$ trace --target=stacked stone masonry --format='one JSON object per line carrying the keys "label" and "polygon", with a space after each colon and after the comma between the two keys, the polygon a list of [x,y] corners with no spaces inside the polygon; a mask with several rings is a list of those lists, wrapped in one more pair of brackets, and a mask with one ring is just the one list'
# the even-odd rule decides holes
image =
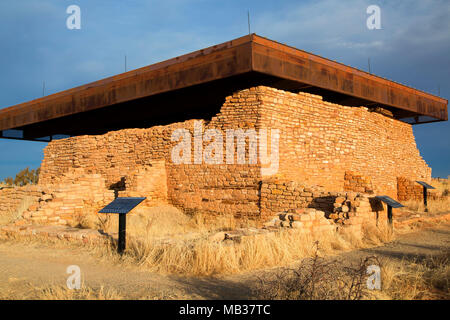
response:
{"label": "stacked stone masonry", "polygon": [[[293,93],[262,86],[238,91],[226,99],[219,113],[211,119],[192,120],[144,129],[126,129],[95,136],[79,136],[50,142],[45,149],[38,186],[47,188],[51,197],[29,210],[23,217],[41,222],[65,223],[81,212],[96,211],[116,196],[143,196],[149,198],[143,206],[150,206],[160,203],[170,203],[188,212],[202,211],[215,215],[222,214],[262,219],[266,221],[279,211],[309,207],[333,213],[335,197],[326,192],[354,192],[383,194],[398,198],[399,177],[411,180],[431,181],[431,170],[421,157],[415,142],[411,125],[402,122],[364,107],[349,107],[323,101],[321,96],[304,93]],[[258,138],[257,143],[267,146],[267,153],[277,156],[269,163],[262,163],[260,156],[255,163],[250,160],[251,139],[232,139],[234,154],[241,146],[246,151],[243,164],[235,154],[230,164],[226,147],[227,129],[260,133],[267,128],[267,139]],[[173,153],[187,132],[192,139],[180,154],[185,159],[191,159],[190,163],[174,163]],[[223,141],[206,138],[212,129],[223,133]],[[206,163],[204,150],[213,146],[214,161]],[[277,130],[279,139],[277,150],[271,136]],[[176,139],[172,136],[177,130],[182,132]],[[203,137],[199,144],[195,144],[195,137]],[[276,167],[275,171],[263,171],[269,167]],[[200,162],[195,157],[200,152]],[[273,163],[278,156],[277,164]]]}
{"label": "stacked stone masonry", "polygon": [[354,172],[350,172],[346,171],[344,177],[344,190],[347,191],[361,192],[364,193],[373,194],[373,186],[370,178],[369,177],[365,177]]}
{"label": "stacked stone masonry", "polygon": [[96,214],[101,208],[114,199],[114,191],[106,189],[104,178],[99,174],[86,174],[83,169],[79,168],[68,171],[63,174],[62,182],[53,185],[45,190],[36,203],[31,205],[23,214],[23,218],[37,224],[67,225],[77,225],[82,218],[87,215]]}
{"label": "stacked stone masonry", "polygon": [[[424,194],[423,193],[423,186],[419,185],[416,181],[413,181],[404,177],[397,177],[397,199],[400,201],[409,201],[407,200],[423,201]],[[439,195],[433,190],[427,190],[427,199],[434,200],[439,198]]]}
{"label": "stacked stone masonry", "polygon": [[387,215],[383,203],[374,197],[357,193],[342,193],[328,192],[322,194],[321,199],[327,199],[327,202],[319,202],[320,205],[325,204],[328,206],[331,202],[333,208],[330,211],[329,208],[322,209],[313,203],[307,208],[288,209],[274,217],[264,224],[267,227],[277,227],[301,229],[308,232],[316,233],[339,230],[341,228],[352,229],[353,233],[361,235],[363,226],[374,222],[387,221]]}
{"label": "stacked stone masonry", "polygon": [[[0,189],[0,214],[9,214],[16,211],[21,207],[30,205],[37,202],[39,198],[43,195],[43,191],[41,187],[28,185],[23,187],[7,188]],[[24,207],[23,210],[27,210]]]}

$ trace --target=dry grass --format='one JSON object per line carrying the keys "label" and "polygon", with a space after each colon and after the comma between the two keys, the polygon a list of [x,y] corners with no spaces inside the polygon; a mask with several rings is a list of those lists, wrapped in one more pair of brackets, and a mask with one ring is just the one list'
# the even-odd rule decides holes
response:
{"label": "dry grass", "polygon": [[[449,264],[450,252],[445,252],[436,256],[426,256],[423,260],[409,261],[405,260],[397,261],[392,259],[381,261],[372,256],[366,258],[354,266],[347,266],[342,262],[323,258],[316,255],[311,259],[305,260],[295,269],[283,268],[273,273],[265,273],[260,279],[254,290],[254,297],[258,299],[280,299],[307,300],[311,299],[350,300],[370,299],[393,300],[423,300],[450,299],[450,268]],[[381,269],[381,290],[369,290],[366,285],[367,277],[366,271],[369,264],[379,265]]]}
{"label": "dry grass", "polygon": [[[439,200],[432,200],[428,199],[428,211],[431,213],[441,213],[450,211],[450,197],[447,196],[450,194],[450,184],[448,179],[442,179],[438,180],[432,178],[431,185],[437,189],[431,191],[439,195],[445,196]],[[407,208],[413,211],[420,212],[425,212],[425,207],[422,201],[409,200],[403,203]]]}
{"label": "dry grass", "polygon": [[119,300],[124,298],[113,289],[106,289],[102,286],[98,288],[87,287],[83,284],[80,289],[71,290],[64,286],[58,285],[51,285],[43,287],[38,287],[28,284],[25,289],[17,291],[18,290],[9,290],[9,292],[0,292],[0,300],[14,300],[18,299],[35,300]]}
{"label": "dry grass", "polygon": [[382,287],[382,291],[378,294],[378,298],[385,299],[405,300],[434,299],[450,299],[450,252],[449,251],[433,256],[428,256],[421,260],[409,261],[405,260],[399,261],[391,260],[383,261],[381,267]]}
{"label": "dry grass", "polygon": [[[440,213],[449,212],[450,210],[450,198],[448,198],[444,200],[428,200],[427,206],[428,210],[428,212],[433,213]],[[425,207],[423,203],[423,201],[418,201],[411,200],[401,203],[404,205],[410,210],[418,212],[423,212],[425,211]]]}
{"label": "dry grass", "polygon": [[[214,220],[210,220],[210,216],[206,216],[199,213],[189,216],[171,206],[160,206],[132,213],[127,218],[127,249],[124,256],[120,257],[116,254],[114,246],[96,248],[97,253],[108,259],[112,258],[131,265],[137,264],[147,270],[160,273],[169,274],[203,275],[234,274],[278,266],[287,266],[304,258],[312,257],[314,242],[320,240],[321,254],[333,255],[345,251],[376,246],[393,240],[395,236],[393,231],[386,223],[380,222],[378,227],[372,224],[364,225],[362,236],[346,229],[335,232],[321,233],[318,237],[296,230],[281,230],[274,233],[243,237],[240,242],[228,241],[212,241],[212,237],[222,231],[234,230],[240,227],[254,227],[256,222],[238,220],[231,217],[219,216]],[[118,215],[99,215],[90,217],[97,229],[115,233],[118,228]]]}
{"label": "dry grass", "polygon": [[[428,199],[428,212],[433,213],[441,213],[450,211],[450,197],[447,196],[450,194],[450,184],[448,179],[440,179],[442,180],[432,179],[431,185],[437,189],[431,191],[438,195],[442,195],[445,197],[438,200],[434,200]],[[409,200],[402,203],[406,206],[407,209],[417,212],[425,212],[425,207],[422,201],[413,200]]]}
{"label": "dry grass", "polygon": [[366,271],[368,266],[373,264],[378,265],[380,264],[377,258],[372,256],[362,260],[355,266],[349,266],[345,267],[338,261],[321,257],[318,253],[319,245],[317,241],[315,253],[311,259],[305,259],[295,268],[283,268],[271,273],[266,273],[262,276],[258,278],[258,282],[253,289],[254,297],[258,299],[271,300],[359,300],[372,297],[371,290],[368,290],[366,284],[367,278]]}
{"label": "dry grass", "polygon": [[[395,239],[395,233],[391,227],[386,223],[379,223],[378,225],[372,224],[367,224],[363,225],[363,236],[364,237],[360,238],[361,243],[355,245],[355,247],[370,247],[380,245],[391,241]],[[357,239],[354,241],[358,241],[358,237]]]}
{"label": "dry grass", "polygon": [[148,238],[144,241],[131,241],[127,254],[140,264],[153,271],[165,273],[192,274],[196,275],[227,274],[243,272],[256,269],[275,266],[290,263],[309,254],[312,248],[307,244],[312,242],[307,235],[283,231],[278,233],[248,237],[243,238],[240,243],[231,242],[227,243],[221,242],[213,242],[207,239],[183,240],[168,244],[162,243]]}
{"label": "dry grass", "polygon": [[[211,215],[207,215],[197,212],[191,215],[187,215],[175,207],[168,205],[163,205],[142,210],[132,214],[127,217],[127,229],[131,234],[140,235],[146,235],[157,238],[170,237],[175,237],[179,235],[208,233],[210,232],[229,231],[238,228],[252,227],[256,226],[256,221],[241,219],[236,219],[232,216],[217,216],[212,219]],[[106,222],[104,223],[105,231],[117,231],[118,218],[109,215],[105,218],[101,218]]]}
{"label": "dry grass", "polygon": [[[123,256],[118,256],[113,246],[93,246],[89,250],[110,260],[128,265],[140,265],[146,270],[161,273],[204,276],[206,275],[235,274],[274,267],[292,266],[307,258],[305,263],[312,261],[319,253],[321,257],[336,255],[345,251],[376,246],[393,240],[395,235],[390,227],[383,223],[378,226],[371,224],[364,225],[362,236],[354,233],[349,229],[342,229],[338,232],[321,233],[318,237],[293,229],[283,229],[274,233],[243,237],[240,242],[230,241],[211,241],[210,236],[221,230],[229,230],[254,224],[250,221],[242,223],[231,218],[221,217],[214,222],[208,221],[207,216],[199,215],[187,216],[170,206],[151,209],[155,211],[130,214],[127,221],[128,247]],[[343,272],[335,272],[344,270],[334,266],[318,263],[317,280],[319,284],[312,290],[308,277],[302,276],[300,282],[292,281],[293,272],[286,272],[289,276],[285,285],[281,285],[259,294],[259,298],[266,297],[292,299],[449,299],[449,253],[445,255],[427,258],[421,261],[403,261],[387,260],[379,262],[382,269],[382,291],[370,292],[364,291],[361,286],[363,281],[361,270],[364,263]],[[115,291],[82,287],[80,291],[72,291],[63,287],[49,286],[44,288],[36,288],[31,292],[38,299],[121,299],[120,295]],[[104,224],[105,230],[117,231],[117,216],[112,214]],[[329,281],[335,279],[335,284]],[[302,292],[303,285],[306,291]]]}
{"label": "dry grass", "polygon": [[[233,274],[271,267],[289,265],[303,258],[313,256],[315,241],[320,240],[321,254],[333,254],[358,248],[373,246],[392,240],[393,235],[388,227],[378,226],[368,226],[364,228],[363,237],[356,235],[351,230],[344,229],[339,232],[330,232],[313,235],[294,229],[287,229],[265,234],[242,237],[240,242],[232,241],[214,241],[210,238],[220,230],[231,230],[241,226],[233,219],[223,217],[214,222],[205,223],[206,218],[200,215],[189,217],[175,209],[166,208],[151,215],[131,215],[127,223],[127,250],[121,260],[133,264],[137,264],[148,270],[161,273],[196,275]],[[115,248],[111,246],[104,250],[103,254],[109,256],[115,256]],[[112,224],[106,227],[117,230]],[[247,223],[252,226],[252,221]]]}
{"label": "dry grass", "polygon": [[75,290],[71,290],[66,287],[53,285],[48,287],[44,288],[35,289],[36,299],[41,300],[119,300],[123,298],[114,290],[110,289],[105,290],[103,286],[97,289],[95,289],[82,285],[80,289]]}
{"label": "dry grass", "polygon": [[436,188],[435,191],[440,194],[446,195],[450,194],[450,183],[448,179],[442,179],[438,180],[433,178],[430,184],[434,187]]}
{"label": "dry grass", "polygon": [[[211,215],[205,215],[201,213],[196,213],[189,216],[173,206],[167,205],[162,205],[143,209],[137,208],[127,215],[127,232],[134,235],[147,235],[156,238],[169,238],[181,236],[185,237],[188,235],[193,236],[207,233],[233,230],[237,228],[254,227],[258,224],[255,221],[243,219],[236,219],[231,216],[218,216],[211,220]],[[118,219],[117,215],[111,214],[103,214],[91,213],[87,214],[84,212],[78,216],[75,222],[74,227],[94,229],[99,229],[109,233],[115,233],[118,229]]]}
{"label": "dry grass", "polygon": [[35,199],[35,198],[26,196],[28,197],[23,198],[15,210],[11,210],[6,214],[0,215],[0,225],[4,225],[7,224],[12,223],[21,218],[23,213],[34,203]]}
{"label": "dry grass", "polygon": [[[236,274],[266,268],[290,265],[304,258],[311,257],[314,253],[314,241],[320,241],[320,254],[329,255],[339,254],[344,251],[375,246],[392,240],[394,236],[390,228],[385,224],[364,226],[362,236],[355,233],[348,229],[342,229],[338,232],[329,232],[312,235],[297,229],[283,229],[271,233],[242,237],[240,242],[233,241],[215,241],[211,239],[219,233],[219,240],[221,231],[233,230],[240,227],[254,226],[255,222],[238,220],[228,217],[219,217],[212,222],[207,216],[199,214],[188,216],[172,206],[162,206],[143,211],[130,214],[127,218],[127,249],[122,257],[117,254],[114,245],[98,246],[90,249],[94,254],[118,262],[133,265],[138,265],[149,271],[167,274],[201,275]],[[117,232],[117,215],[99,215],[95,216],[97,226],[108,232]]]}
{"label": "dry grass", "polygon": [[[123,256],[117,255],[115,245],[82,244],[75,242],[64,242],[55,238],[47,238],[45,244],[62,248],[71,247],[84,249],[111,262],[128,265],[137,265],[146,270],[166,274],[204,275],[235,274],[266,268],[290,265],[300,260],[314,255],[314,246],[316,241],[320,241],[320,255],[333,255],[359,248],[372,247],[392,240],[394,236],[390,228],[384,225],[366,225],[363,229],[362,237],[349,230],[345,229],[335,232],[322,233],[316,236],[293,229],[285,229],[272,233],[243,237],[240,242],[230,241],[215,242],[210,239],[211,232],[179,234],[168,242],[166,237],[162,238],[154,235],[167,234],[168,230],[159,230],[154,233],[149,230],[148,234],[139,238],[128,232],[127,249]],[[29,246],[41,246],[45,240],[20,236],[15,240],[25,242]]]}

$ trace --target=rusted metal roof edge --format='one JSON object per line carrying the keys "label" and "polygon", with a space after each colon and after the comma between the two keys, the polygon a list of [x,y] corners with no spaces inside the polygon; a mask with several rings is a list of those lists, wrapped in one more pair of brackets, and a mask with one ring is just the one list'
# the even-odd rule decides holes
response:
{"label": "rusted metal roof edge", "polygon": [[[440,121],[444,121],[448,120],[447,100],[442,98],[413,89],[376,76],[368,77],[369,74],[362,72],[357,69],[337,63],[327,59],[316,56],[311,60],[312,54],[274,42],[274,41],[263,38],[261,42],[257,40],[252,42],[253,50],[253,70],[269,75],[300,82],[322,89],[339,93],[355,98],[369,101],[401,110],[409,111],[419,115],[432,117]],[[364,81],[371,82],[375,90],[380,90],[389,96],[393,90],[403,94],[402,99],[406,95],[410,96],[411,102],[416,105],[407,105],[399,101],[390,103],[389,98],[377,97],[369,97],[357,92],[349,91],[325,83],[319,83],[310,77],[314,75],[310,65],[307,66],[293,62],[297,59],[311,62],[324,67],[329,71],[334,70],[343,74],[350,75],[359,79],[357,83]],[[303,67],[309,73],[306,75],[296,74],[289,73],[281,63],[280,66],[278,61],[282,61],[289,64],[297,65],[301,68]],[[430,105],[424,110],[419,107],[424,102]]]}
{"label": "rusted metal roof edge", "polygon": [[39,103],[75,93],[80,91],[97,87],[119,80],[121,80],[143,74],[151,71],[158,70],[177,64],[182,63],[191,59],[210,54],[220,50],[239,46],[240,45],[251,41],[251,35],[247,35],[219,44],[218,44],[166,60],[149,65],[95,81],[68,89],[52,94],[7,107],[0,109],[0,114],[13,108],[20,108],[30,106],[28,105]]}
{"label": "rusted metal roof edge", "polygon": [[448,104],[448,100],[439,96],[432,94],[426,92],[397,82],[393,80],[387,79],[380,76],[375,75],[348,65],[323,57],[319,55],[302,50],[289,45],[285,44],[254,34],[252,34],[252,41],[259,44],[281,51],[282,51],[296,55],[300,55],[305,58],[313,58],[313,60],[330,65],[340,70],[345,71],[351,69],[352,73],[356,74],[361,73],[365,78],[379,82],[380,80],[384,82],[388,82],[392,85],[397,86],[403,90],[416,93],[424,96],[438,101],[442,103]]}
{"label": "rusted metal roof edge", "polygon": [[[112,77],[89,84],[57,93],[52,95],[37,99],[21,104],[0,110],[0,130],[15,128],[38,122],[107,106],[101,103],[91,108],[85,107],[81,109],[82,100],[92,98],[92,90],[97,91],[99,90],[94,88],[104,88],[105,93],[116,90],[124,90],[131,85],[136,85],[147,79],[161,78],[190,70],[204,66],[209,66],[216,71],[217,75],[209,75],[208,79],[204,81],[199,80],[190,82],[186,85],[181,84],[162,90],[155,88],[152,93],[142,94],[137,93],[126,99],[121,99],[114,95],[114,103],[120,103],[141,98],[155,94],[169,91],[214,80],[218,77],[220,79],[226,77],[227,68],[216,70],[213,65],[224,59],[229,59],[229,55],[237,54],[243,56],[248,55],[249,61],[248,63],[241,61],[234,66],[236,70],[230,75],[236,75],[251,71],[251,50],[249,36],[246,36],[218,45],[204,49],[176,58],[153,65],[139,69],[139,72],[132,71]],[[45,113],[49,113],[52,115],[46,115],[46,119],[36,119],[30,120],[31,116],[26,120],[22,120],[32,111],[37,116],[38,112]],[[16,120],[22,118],[20,125],[16,123],[13,126],[2,124],[2,117],[15,117],[14,122],[20,122]],[[72,103],[71,112],[66,112],[60,115],[56,114],[55,110],[70,102]],[[202,57],[211,57],[210,60]],[[212,56],[216,53],[220,55]],[[198,78],[203,75],[198,74]]]}

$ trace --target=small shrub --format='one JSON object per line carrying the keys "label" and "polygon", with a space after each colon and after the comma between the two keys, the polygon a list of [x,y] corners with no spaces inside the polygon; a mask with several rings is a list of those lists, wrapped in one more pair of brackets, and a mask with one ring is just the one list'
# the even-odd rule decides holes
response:
{"label": "small shrub", "polygon": [[316,242],[314,256],[309,259],[304,259],[298,267],[294,269],[284,268],[277,272],[269,274],[259,278],[259,282],[254,290],[254,295],[257,299],[274,300],[359,300],[363,298],[367,298],[371,296],[366,287],[367,276],[366,272],[369,265],[374,264],[379,265],[380,263],[377,258],[373,256],[365,258],[355,267],[343,267],[335,260],[328,260],[319,256],[319,242]]}
{"label": "small shrub", "polygon": [[37,184],[39,180],[40,168],[30,170],[29,167],[28,167],[18,172],[20,173],[17,173],[14,179],[12,177],[8,177],[3,181],[6,185],[11,186],[13,185],[18,186],[24,186],[30,184]]}

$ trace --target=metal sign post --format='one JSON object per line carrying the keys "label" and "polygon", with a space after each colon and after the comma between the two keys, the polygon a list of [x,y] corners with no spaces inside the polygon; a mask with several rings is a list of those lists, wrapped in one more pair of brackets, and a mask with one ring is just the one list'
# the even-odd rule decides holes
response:
{"label": "metal sign post", "polygon": [[393,223],[392,211],[392,207],[389,205],[387,205],[387,209],[388,209],[387,211],[389,224],[392,225]]}
{"label": "metal sign post", "polygon": [[126,247],[126,214],[121,213],[119,216],[118,236],[118,253],[121,254],[123,253]]}
{"label": "metal sign post", "polygon": [[386,203],[387,207],[387,212],[389,224],[391,225],[392,228],[393,223],[393,219],[392,208],[396,208],[405,207],[400,203],[387,196],[376,196],[375,198],[379,199],[380,200],[385,203]]}
{"label": "metal sign post", "polygon": [[425,210],[423,211],[428,212],[427,203],[427,190],[430,189],[435,189],[434,187],[422,181],[415,181],[419,184],[422,185],[423,189],[423,198],[425,209]]}
{"label": "metal sign post", "polygon": [[126,214],[128,213],[143,201],[147,198],[145,197],[118,197],[113,201],[101,210],[100,209],[99,213],[114,213],[119,214],[118,240],[118,253],[122,255],[125,250],[126,246]]}

